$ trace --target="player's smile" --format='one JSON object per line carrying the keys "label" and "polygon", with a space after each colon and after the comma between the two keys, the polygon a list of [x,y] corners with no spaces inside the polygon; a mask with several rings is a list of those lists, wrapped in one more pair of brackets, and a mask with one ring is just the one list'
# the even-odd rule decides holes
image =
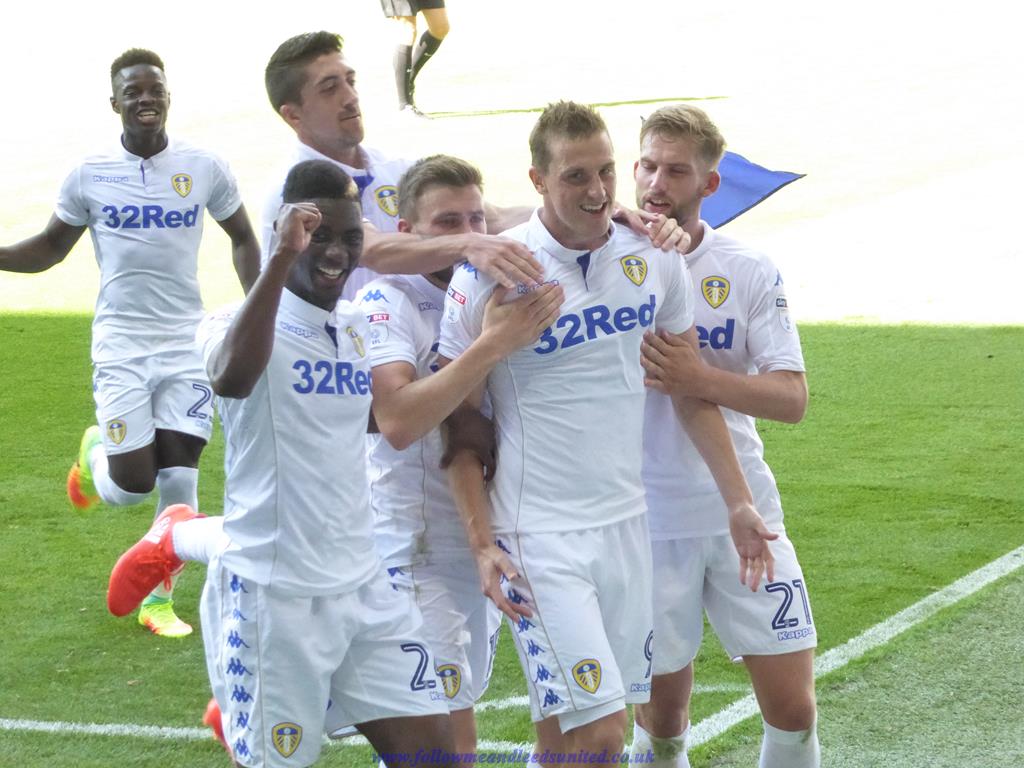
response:
{"label": "player's smile", "polygon": [[164,74],[160,69],[150,65],[138,65],[121,70],[116,77],[114,83],[114,94],[111,99],[111,104],[114,111],[120,114],[124,131],[129,140],[134,136],[150,135],[164,131],[170,103],[170,98]]}
{"label": "player's smile", "polygon": [[292,265],[286,284],[289,290],[308,302],[330,311],[339,299],[346,280],[358,264],[362,252],[363,234],[360,205],[346,199],[317,199],[312,201],[322,214],[321,225],[311,234],[309,244]]}

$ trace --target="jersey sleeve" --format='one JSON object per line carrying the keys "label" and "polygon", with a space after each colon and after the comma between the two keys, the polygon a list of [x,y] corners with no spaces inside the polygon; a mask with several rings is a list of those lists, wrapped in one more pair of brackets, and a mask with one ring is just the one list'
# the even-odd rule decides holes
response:
{"label": "jersey sleeve", "polygon": [[261,266],[265,266],[268,262],[275,244],[275,236],[274,225],[282,204],[283,198],[282,194],[283,186],[279,184],[267,194],[263,206],[260,227],[261,261]]}
{"label": "jersey sleeve", "polygon": [[407,362],[415,367],[417,363],[416,342],[413,325],[412,305],[403,292],[393,286],[381,281],[373,281],[360,291],[356,299],[356,305],[369,323],[369,353],[373,367],[393,362]]}
{"label": "jersey sleeve", "polygon": [[689,270],[682,256],[673,252],[667,253],[659,252],[663,276],[664,296],[655,314],[656,327],[675,334],[683,333],[694,325],[694,295],[692,281]]}
{"label": "jersey sleeve", "polygon": [[196,342],[204,363],[204,367],[207,367],[214,351],[224,339],[241,305],[235,304],[210,312],[203,319],[196,330]]}
{"label": "jersey sleeve", "polygon": [[76,168],[68,175],[63,183],[57,199],[55,212],[58,218],[65,223],[72,226],[87,226],[89,222],[89,212],[87,203],[81,192],[81,168]]}
{"label": "jersey sleeve", "polygon": [[211,194],[207,206],[212,217],[218,221],[223,221],[238,211],[242,204],[241,198],[235,178],[226,162],[214,155],[211,159]]}
{"label": "jersey sleeve", "polygon": [[751,304],[747,338],[748,351],[755,366],[762,373],[777,370],[804,371],[805,367],[797,328],[790,315],[784,282],[779,271],[769,259],[763,256],[755,277],[752,282]]}
{"label": "jersey sleeve", "polygon": [[439,355],[451,359],[455,359],[464,352],[481,333],[484,307],[494,284],[492,280],[478,273],[476,269],[466,263],[456,269],[446,294],[440,329]]}

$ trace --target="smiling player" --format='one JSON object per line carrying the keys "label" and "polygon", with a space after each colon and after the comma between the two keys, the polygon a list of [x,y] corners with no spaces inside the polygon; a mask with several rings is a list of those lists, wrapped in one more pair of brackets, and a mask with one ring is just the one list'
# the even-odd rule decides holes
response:
{"label": "smiling player", "polygon": [[[178,502],[197,507],[198,459],[212,431],[211,390],[193,340],[203,312],[197,278],[197,258],[206,210],[230,236],[234,266],[244,289],[250,288],[259,270],[259,248],[233,178],[224,162],[210,153],[168,137],[165,126],[171,101],[162,60],[154,52],[131,48],[111,64],[112,108],[121,118],[123,132],[117,145],[87,159],[64,181],[55,213],[41,233],[0,251],[0,269],[18,272],[41,272],[61,262],[88,227],[101,275],[93,325],[92,350],[97,423],[85,431],[66,489],[73,506],[86,510],[101,500],[114,506],[144,502],[155,486],[159,493],[157,514]],[[169,588],[157,588],[141,609],[138,620],[156,634],[173,637],[188,635],[192,628],[174,615]]]}

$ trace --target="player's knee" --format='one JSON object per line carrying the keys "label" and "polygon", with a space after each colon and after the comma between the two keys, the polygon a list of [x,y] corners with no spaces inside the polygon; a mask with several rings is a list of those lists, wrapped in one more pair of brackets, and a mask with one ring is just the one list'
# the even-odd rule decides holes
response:
{"label": "player's knee", "polygon": [[610,754],[621,751],[624,743],[627,720],[625,710],[621,712],[607,716],[576,729],[571,732],[571,746],[573,751],[582,749],[588,752],[599,754],[606,751]]}
{"label": "player's knee", "polygon": [[816,720],[816,701],[812,691],[802,695],[793,695],[776,699],[766,705],[762,714],[767,723],[781,730],[788,731],[801,731],[811,728]]}
{"label": "player's knee", "polygon": [[636,719],[649,734],[661,738],[667,738],[679,735],[683,731],[688,720],[688,701],[677,691],[667,691],[657,697],[652,691],[651,701],[646,704],[634,706],[634,714]]}
{"label": "player's knee", "polygon": [[431,35],[439,41],[444,39],[448,34],[450,30],[450,25],[447,19],[435,21],[427,26]]}

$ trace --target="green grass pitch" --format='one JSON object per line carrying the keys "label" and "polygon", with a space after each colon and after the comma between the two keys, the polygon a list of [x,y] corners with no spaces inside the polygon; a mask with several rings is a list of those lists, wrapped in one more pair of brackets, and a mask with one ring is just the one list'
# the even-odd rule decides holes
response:
{"label": "green grass pitch", "polygon": [[[798,546],[810,588],[823,652],[1022,543],[1022,453],[1024,327],[988,327],[807,325],[802,328],[811,392],[810,412],[802,425],[762,424],[768,459],[779,478],[790,534]],[[4,377],[0,397],[0,617],[0,720],[196,727],[208,697],[200,639],[160,640],[105,612],[105,579],[114,560],[147,527],[153,512],[149,504],[79,517],[67,508],[62,487],[82,429],[92,419],[88,318],[80,315],[0,315],[0,365]],[[900,754],[907,737],[891,720],[912,731],[918,745],[960,722],[961,715],[943,717],[942,701],[984,702],[973,721],[1012,724],[989,733],[979,728],[939,742],[930,762],[920,762],[919,748],[896,765],[952,765],[964,755],[979,765],[1013,764],[987,761],[993,743],[1024,744],[1011,690],[1022,682],[1019,661],[1010,651],[1024,627],[1019,608],[1023,580],[1018,573],[820,681],[820,733],[828,765],[857,765],[853,757],[874,744],[875,754]],[[224,756],[214,741],[40,733],[0,728],[0,766],[225,765]],[[716,641],[708,636],[697,662],[697,683],[728,689],[694,697],[694,724],[742,696],[743,670],[728,663]],[[760,737],[756,717],[692,752],[693,766],[750,765]],[[527,742],[531,732],[525,708],[484,711],[478,720],[481,740]],[[220,511],[222,443],[218,435],[203,457],[200,504],[209,512]],[[505,638],[488,700],[497,700],[525,693],[511,645]],[[177,595],[182,615],[194,619],[203,572],[191,567],[182,578]],[[328,747],[321,763],[330,766],[370,765],[368,748]],[[959,678],[941,660],[940,649],[960,649],[966,638],[989,649],[982,657],[965,645]],[[916,708],[899,707],[900,696]]]}

